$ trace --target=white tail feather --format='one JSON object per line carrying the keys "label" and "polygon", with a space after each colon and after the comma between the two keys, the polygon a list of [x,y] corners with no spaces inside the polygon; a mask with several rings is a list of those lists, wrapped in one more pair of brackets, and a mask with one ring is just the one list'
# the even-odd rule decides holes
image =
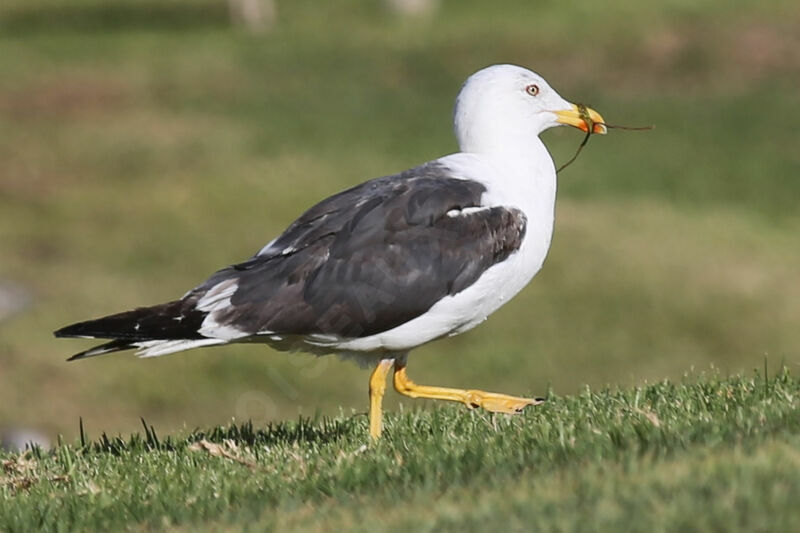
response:
{"label": "white tail feather", "polygon": [[161,356],[200,347],[223,344],[228,344],[227,340],[221,339],[205,338],[207,339],[173,340],[155,340],[132,343],[139,348],[136,353],[137,356],[144,358]]}

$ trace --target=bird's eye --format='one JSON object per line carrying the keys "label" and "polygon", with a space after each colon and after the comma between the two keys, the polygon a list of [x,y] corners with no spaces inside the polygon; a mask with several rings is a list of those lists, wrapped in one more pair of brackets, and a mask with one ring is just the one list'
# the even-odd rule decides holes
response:
{"label": "bird's eye", "polygon": [[530,84],[532,85],[528,85],[525,89],[528,94],[532,96],[537,96],[539,93],[539,86],[535,84]]}

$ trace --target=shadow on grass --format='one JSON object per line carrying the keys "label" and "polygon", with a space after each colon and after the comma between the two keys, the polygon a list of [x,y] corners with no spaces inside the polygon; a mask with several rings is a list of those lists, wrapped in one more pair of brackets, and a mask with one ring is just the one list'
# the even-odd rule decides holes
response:
{"label": "shadow on grass", "polygon": [[[314,418],[301,418],[295,422],[270,423],[265,429],[255,429],[251,421],[201,431],[196,429],[185,438],[167,436],[161,440],[154,428],[143,420],[144,434],[136,433],[126,439],[121,436],[111,437],[104,433],[94,442],[89,441],[82,424],[80,428],[81,448],[92,453],[105,453],[113,455],[141,451],[180,451],[195,442],[206,440],[217,443],[229,440],[248,446],[271,446],[281,444],[325,444],[338,441],[357,432],[363,433],[364,429],[358,421],[361,417],[354,415],[344,419]],[[34,455],[41,456],[43,450],[35,449]]]}
{"label": "shadow on grass", "polygon": [[219,442],[228,439],[241,444],[254,445],[270,445],[290,443],[310,443],[323,444],[337,441],[357,432],[363,432],[364,428],[358,422],[360,416],[354,415],[343,419],[335,419],[323,418],[319,419],[307,418],[300,418],[297,422],[269,424],[265,429],[254,429],[250,421],[238,425],[232,424],[226,427],[217,427],[210,431],[194,431],[186,441],[193,442],[204,438],[213,442]]}
{"label": "shadow on grass", "polygon": [[162,30],[166,31],[187,30],[231,26],[226,2],[221,1],[177,2],[144,1],[135,3],[101,2],[86,5],[34,6],[16,7],[0,11],[0,32],[9,35],[21,35],[35,33],[53,32],[75,33],[144,30]]}

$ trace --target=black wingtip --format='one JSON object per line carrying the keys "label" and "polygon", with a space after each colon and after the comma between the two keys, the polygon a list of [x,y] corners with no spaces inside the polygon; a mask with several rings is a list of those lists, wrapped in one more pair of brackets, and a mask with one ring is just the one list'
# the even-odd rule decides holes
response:
{"label": "black wingtip", "polygon": [[66,359],[67,362],[69,362],[83,359],[88,358],[94,356],[89,354],[85,352],[80,352]]}
{"label": "black wingtip", "polygon": [[98,322],[96,319],[91,321],[87,321],[75,323],[61,328],[53,332],[53,335],[57,338],[71,338],[78,337],[91,338],[95,337],[87,326],[90,326],[94,323]]}
{"label": "black wingtip", "polygon": [[59,338],[71,337],[67,331],[69,327],[70,326],[63,328],[57,330],[53,332],[54,337]]}
{"label": "black wingtip", "polygon": [[73,361],[106,354],[136,348],[135,345],[126,340],[119,339],[103,344],[99,345],[74,355],[68,358],[67,361]]}

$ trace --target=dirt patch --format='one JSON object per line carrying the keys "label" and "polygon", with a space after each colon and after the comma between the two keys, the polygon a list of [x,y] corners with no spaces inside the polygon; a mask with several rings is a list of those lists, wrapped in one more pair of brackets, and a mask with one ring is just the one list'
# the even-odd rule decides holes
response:
{"label": "dirt patch", "polygon": [[764,77],[776,71],[795,72],[800,71],[800,35],[797,24],[769,24],[754,22],[734,31],[729,37],[729,46],[726,48],[731,62],[737,64],[755,76]]}
{"label": "dirt patch", "polygon": [[683,24],[663,28],[654,31],[645,38],[637,63],[644,71],[644,77],[666,86],[708,85],[713,87],[727,85],[732,88],[762,83],[771,78],[797,75],[800,71],[800,34],[794,21],[780,21],[743,20],[712,30],[695,24]]}
{"label": "dirt patch", "polygon": [[95,77],[64,77],[47,80],[27,87],[0,92],[0,114],[16,120],[37,119],[63,119],[90,114],[94,115],[115,112],[130,105],[133,99],[131,86],[119,80],[99,79]]}

